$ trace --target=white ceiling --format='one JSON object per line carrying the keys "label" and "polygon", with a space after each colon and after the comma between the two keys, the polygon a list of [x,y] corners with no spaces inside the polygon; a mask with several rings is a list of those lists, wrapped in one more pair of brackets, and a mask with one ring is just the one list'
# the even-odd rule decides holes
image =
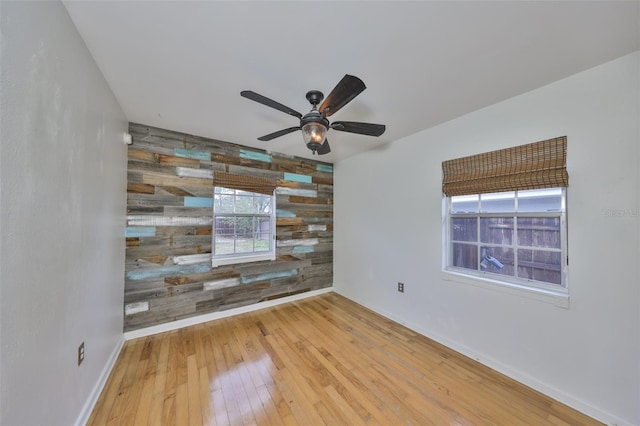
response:
{"label": "white ceiling", "polygon": [[264,143],[255,138],[299,123],[296,118],[241,97],[240,90],[252,90],[306,114],[311,108],[304,95],[314,88],[327,95],[345,74],[354,74],[364,81],[368,88],[330,119],[386,124],[386,133],[378,138],[330,130],[328,136],[333,152],[315,159],[334,162],[514,96],[640,49],[640,2],[546,1],[468,1],[372,1],[251,1],[66,1],[65,6],[130,121],[312,159],[299,131]]}

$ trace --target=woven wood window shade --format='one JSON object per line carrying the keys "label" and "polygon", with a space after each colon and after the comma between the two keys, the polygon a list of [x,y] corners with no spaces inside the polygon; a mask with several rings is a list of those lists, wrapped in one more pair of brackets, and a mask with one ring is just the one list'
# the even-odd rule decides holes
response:
{"label": "woven wood window shade", "polygon": [[443,173],[443,180],[442,184],[443,192],[446,196],[452,196],[534,189],[561,187],[568,187],[568,174],[566,168],[566,136],[524,145],[480,154],[446,161],[442,163]]}
{"label": "woven wood window shade", "polygon": [[271,195],[276,187],[276,180],[271,178],[251,176],[241,175],[222,172],[214,172],[214,186],[216,186],[253,192],[262,194]]}

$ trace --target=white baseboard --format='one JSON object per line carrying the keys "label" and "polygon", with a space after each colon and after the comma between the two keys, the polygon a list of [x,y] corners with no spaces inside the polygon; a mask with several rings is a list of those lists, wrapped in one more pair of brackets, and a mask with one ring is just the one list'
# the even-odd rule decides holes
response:
{"label": "white baseboard", "polygon": [[154,326],[131,331],[124,333],[124,340],[130,340],[186,327],[214,320],[233,316],[244,313],[251,312],[297,300],[299,300],[333,291],[333,287],[330,287],[297,294],[241,307],[197,316]]}
{"label": "white baseboard", "polygon": [[371,305],[365,302],[335,291],[339,294],[387,318],[408,328],[453,350],[509,377],[547,396],[591,417],[608,425],[630,425],[628,421],[591,405],[546,383],[542,382],[531,376],[502,363],[484,354],[478,352],[466,346],[430,331],[419,325],[408,323],[379,307]]}
{"label": "white baseboard", "polygon": [[75,423],[74,424],[78,426],[86,425],[92,412],[117,360],[124,344],[124,339],[120,339],[117,343],[107,361],[98,379],[84,405]]}

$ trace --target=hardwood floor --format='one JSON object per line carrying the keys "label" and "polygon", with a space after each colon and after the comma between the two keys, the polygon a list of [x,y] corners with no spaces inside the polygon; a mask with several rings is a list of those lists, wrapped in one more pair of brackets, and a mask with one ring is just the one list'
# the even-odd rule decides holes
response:
{"label": "hardwood floor", "polygon": [[362,424],[385,425],[590,425],[599,423],[580,413],[334,293],[328,293],[307,299],[144,338],[127,341],[93,412],[88,424],[214,425],[355,425]]}

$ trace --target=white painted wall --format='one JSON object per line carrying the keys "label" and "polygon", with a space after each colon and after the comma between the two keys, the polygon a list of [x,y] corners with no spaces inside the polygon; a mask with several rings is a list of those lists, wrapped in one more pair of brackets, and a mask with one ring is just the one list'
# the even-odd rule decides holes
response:
{"label": "white painted wall", "polygon": [[[604,421],[621,424],[640,424],[640,241],[639,178],[640,152],[640,51],[579,74],[414,135],[381,148],[335,164],[334,290],[550,395]],[[568,191],[570,305],[568,309],[520,296],[442,279],[441,271],[442,247],[441,206],[441,161],[449,159],[567,135],[570,184]],[[405,294],[397,293],[396,282],[405,282]]]}
{"label": "white painted wall", "polygon": [[[2,122],[0,224],[1,352],[0,425],[32,424],[68,425],[83,419],[107,367],[121,347],[124,268],[124,232],[126,208],[126,147],[121,139],[128,126],[122,111],[60,2],[2,2],[1,91]],[[86,358],[82,366],[77,366],[77,347],[85,341]]]}

